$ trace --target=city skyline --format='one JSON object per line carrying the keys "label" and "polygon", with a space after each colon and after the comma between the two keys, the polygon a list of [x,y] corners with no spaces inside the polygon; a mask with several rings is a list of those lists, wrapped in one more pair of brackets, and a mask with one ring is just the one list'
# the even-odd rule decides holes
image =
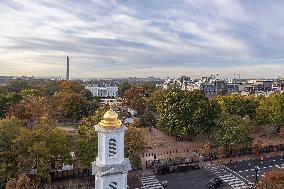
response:
{"label": "city skyline", "polygon": [[275,78],[284,74],[284,46],[280,43],[284,38],[283,18],[284,1],[226,1],[222,0],[208,1],[204,0],[200,1],[183,0],[175,1],[141,1],[129,0],[105,1],[101,0],[87,1],[11,1],[5,0],[0,2],[1,27],[0,36],[0,75],[55,76],[64,76],[66,72],[66,56],[70,56],[70,78],[80,77],[85,78],[134,77],[146,77],[152,75],[158,77],[177,77],[181,75],[188,75],[194,77],[199,77],[218,73],[222,77],[227,77],[234,74],[240,74],[242,78]]}

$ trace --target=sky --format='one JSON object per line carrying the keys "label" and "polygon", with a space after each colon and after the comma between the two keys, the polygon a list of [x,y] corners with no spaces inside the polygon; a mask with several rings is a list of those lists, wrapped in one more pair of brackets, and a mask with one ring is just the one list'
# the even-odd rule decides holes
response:
{"label": "sky", "polygon": [[70,77],[95,78],[145,77],[152,76],[164,78],[185,75],[195,78],[213,74],[223,77],[231,78],[238,75],[242,78],[275,78],[284,74],[284,1],[280,0],[143,0],[0,0],[0,75],[53,76],[65,77],[66,68],[66,56],[70,56]]}

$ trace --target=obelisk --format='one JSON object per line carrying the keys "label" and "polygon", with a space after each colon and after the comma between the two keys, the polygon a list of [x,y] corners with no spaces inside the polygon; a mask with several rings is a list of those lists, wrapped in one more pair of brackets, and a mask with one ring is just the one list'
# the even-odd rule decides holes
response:
{"label": "obelisk", "polygon": [[67,55],[67,65],[66,76],[66,80],[69,80],[69,57]]}

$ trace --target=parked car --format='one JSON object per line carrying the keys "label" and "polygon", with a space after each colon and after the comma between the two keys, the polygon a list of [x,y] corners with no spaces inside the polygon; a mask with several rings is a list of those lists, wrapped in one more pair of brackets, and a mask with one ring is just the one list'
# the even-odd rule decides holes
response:
{"label": "parked car", "polygon": [[188,169],[191,170],[195,170],[200,169],[200,166],[197,164],[190,164],[189,166],[188,164]]}
{"label": "parked car", "polygon": [[160,175],[170,173],[170,167],[166,165],[162,165],[155,168],[156,169],[156,173]]}
{"label": "parked car", "polygon": [[208,184],[208,187],[211,188],[215,188],[219,187],[223,185],[223,182],[221,178],[217,177],[216,177],[212,179],[211,179]]}

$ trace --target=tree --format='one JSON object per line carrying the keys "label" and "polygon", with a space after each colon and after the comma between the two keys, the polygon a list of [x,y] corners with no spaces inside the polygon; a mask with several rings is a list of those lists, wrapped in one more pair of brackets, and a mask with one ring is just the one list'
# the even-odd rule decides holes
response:
{"label": "tree", "polygon": [[239,95],[229,95],[225,96],[217,96],[214,98],[221,108],[223,112],[228,112],[226,113],[238,115],[242,117],[249,116],[250,118],[254,118],[256,113],[256,109],[258,105],[256,99],[253,97],[247,97]]}
{"label": "tree", "polygon": [[144,114],[146,106],[146,101],[143,95],[144,95],[144,93],[142,89],[137,87],[133,87],[126,91],[125,91],[122,97],[122,99],[123,105],[127,106],[129,108],[136,110],[138,115]]}
{"label": "tree", "polygon": [[252,147],[253,147],[253,151],[257,159],[258,158],[262,158],[262,152],[263,142],[261,138],[259,136],[259,138],[255,140]]}
{"label": "tree", "polygon": [[217,145],[224,147],[226,151],[227,150],[229,146],[243,145],[247,145],[250,143],[250,139],[248,135],[249,130],[250,126],[250,122],[248,118],[241,118],[240,116],[236,115],[231,115],[227,113],[222,113],[219,119],[218,119],[216,128],[213,131],[213,136]]}
{"label": "tree", "polygon": [[41,120],[43,119],[47,119],[51,121],[50,112],[50,108],[45,98],[43,97],[30,96],[26,96],[18,103],[11,107],[7,113],[7,116],[14,116],[18,118],[22,121],[22,125],[25,127],[31,128]]}
{"label": "tree", "polygon": [[101,107],[97,109],[93,115],[82,119],[80,123],[80,126],[78,130],[78,134],[76,137],[76,154],[80,163],[84,166],[89,167],[92,161],[93,162],[94,161],[97,155],[97,134],[95,130],[94,125],[97,125],[103,118],[103,116],[108,109],[110,107],[106,106],[105,107]]}
{"label": "tree", "polygon": [[217,149],[217,157],[218,159],[222,159],[224,156],[224,148],[221,146],[220,145]]}
{"label": "tree", "polygon": [[14,81],[10,81],[6,86],[6,90],[7,88],[8,92],[13,92],[18,93],[23,90],[26,89],[30,89],[31,87],[29,85],[28,81],[22,80],[12,80]]}
{"label": "tree", "polygon": [[25,89],[20,92],[21,96],[25,97],[30,96],[35,96],[36,97],[41,96],[40,91],[36,89]]}
{"label": "tree", "polygon": [[145,138],[143,133],[141,129],[131,126],[129,126],[125,134],[125,154],[130,160],[132,164],[132,165],[137,166],[140,162],[141,155],[145,152],[146,146]]}
{"label": "tree", "polygon": [[64,162],[69,161],[71,157],[70,153],[71,151],[71,147],[70,140],[67,133],[65,131],[54,128],[50,128],[44,123],[40,123],[35,126],[32,130],[27,129],[22,132],[20,136],[15,140],[14,149],[19,154],[16,160],[19,168],[19,173],[31,173],[31,170],[34,174],[34,181],[39,184],[42,179],[50,180],[50,173],[52,169],[52,164],[56,161],[60,162],[60,163]]}
{"label": "tree", "polygon": [[146,111],[141,117],[139,121],[139,126],[142,127],[146,127],[151,128],[155,126],[157,122],[157,121],[153,112],[151,111]]}
{"label": "tree", "polygon": [[124,93],[125,92],[131,88],[131,85],[126,81],[123,82],[118,85],[118,95],[122,97]]}
{"label": "tree", "polygon": [[59,91],[57,92],[72,93],[79,94],[83,94],[85,93],[85,89],[84,86],[75,81],[65,80],[63,80],[58,83]]}
{"label": "tree", "polygon": [[265,173],[265,177],[261,177],[261,178],[257,186],[257,188],[262,189],[279,189],[284,187],[284,171],[280,169],[276,169],[278,170],[273,170]]}
{"label": "tree", "polygon": [[0,94],[0,117],[4,117],[11,106],[15,105],[16,104],[22,99],[21,95],[20,95],[16,93],[9,93],[7,94]]}
{"label": "tree", "polygon": [[85,97],[80,94],[70,93],[61,92],[55,94],[52,100],[53,100],[52,104],[53,108],[58,110],[58,115],[60,118],[64,118],[71,119],[75,121],[79,120],[83,117],[91,115],[95,110],[98,106],[96,101],[88,101]]}
{"label": "tree", "polygon": [[38,188],[37,184],[32,181],[26,174],[23,173],[21,174],[16,178],[12,178],[7,181],[6,185],[5,189],[36,189]]}
{"label": "tree", "polygon": [[209,100],[204,94],[199,91],[186,91],[176,88],[171,89],[160,92],[156,95],[157,109],[160,115],[160,118],[158,122],[158,128],[164,131],[173,135],[182,135],[190,137],[194,136],[202,132],[209,132],[215,125],[215,120],[218,116],[219,112],[219,108],[214,101]]}
{"label": "tree", "polygon": [[95,130],[95,128],[86,126],[87,125],[81,125],[78,130],[78,134],[76,137],[76,155],[79,161],[79,164],[84,165],[82,166],[90,167],[91,163],[92,162],[96,159],[97,155],[97,147],[98,149],[97,142],[98,144],[97,138],[97,134]]}
{"label": "tree", "polygon": [[261,97],[259,100],[259,105],[256,109],[256,120],[258,124],[263,124],[270,123],[271,121],[270,114],[271,116],[271,108],[272,102],[271,104],[272,98],[273,97]]}
{"label": "tree", "polygon": [[202,156],[207,157],[209,155],[210,151],[210,142],[211,141],[207,140],[204,145],[204,146],[201,151],[202,155]]}
{"label": "tree", "polygon": [[271,110],[270,115],[271,122],[278,126],[283,127],[284,127],[284,97],[284,93],[279,93],[281,94],[275,94],[271,96]]}
{"label": "tree", "polygon": [[13,117],[10,118],[8,118],[0,120],[0,183],[5,181],[9,178],[14,177],[18,174],[19,169],[18,171],[17,161],[18,153],[15,151],[14,146],[14,142],[18,136],[22,133],[24,129],[20,127],[20,122],[17,118]]}

